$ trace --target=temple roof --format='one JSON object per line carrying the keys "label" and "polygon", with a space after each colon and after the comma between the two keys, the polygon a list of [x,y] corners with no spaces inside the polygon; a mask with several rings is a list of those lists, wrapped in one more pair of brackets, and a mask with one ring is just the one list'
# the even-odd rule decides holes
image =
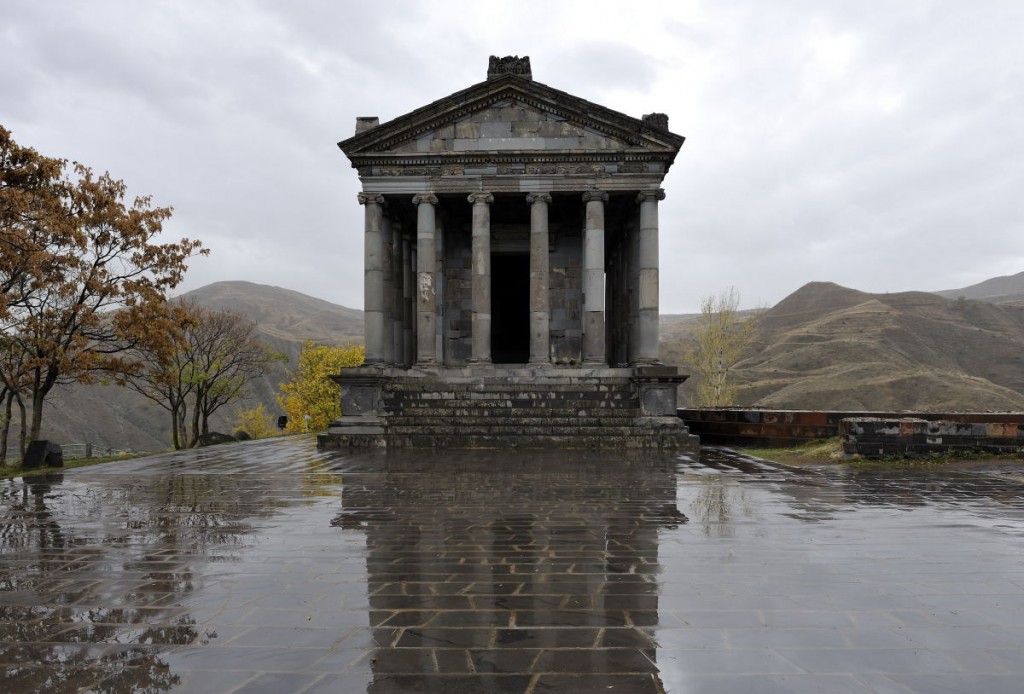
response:
{"label": "temple roof", "polygon": [[415,167],[449,165],[464,161],[478,162],[489,157],[501,162],[630,161],[656,162],[657,172],[664,176],[685,139],[667,130],[668,118],[663,114],[651,114],[638,119],[532,80],[528,58],[492,58],[487,79],[380,125],[372,118],[359,119],[358,134],[337,144],[362,174],[367,166]]}

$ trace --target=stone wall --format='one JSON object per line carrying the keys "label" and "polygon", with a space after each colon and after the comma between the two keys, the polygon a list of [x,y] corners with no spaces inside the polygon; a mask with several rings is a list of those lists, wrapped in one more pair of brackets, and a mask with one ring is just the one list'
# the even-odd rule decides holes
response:
{"label": "stone wall", "polygon": [[553,363],[560,364],[580,363],[582,351],[582,230],[578,228],[563,227],[551,235],[550,273],[549,277],[551,354]]}
{"label": "stone wall", "polygon": [[839,431],[843,439],[844,452],[870,458],[893,456],[919,456],[963,452],[1016,453],[1024,446],[1024,415],[1017,415],[1017,422],[963,422],[943,420],[933,421],[913,417],[891,418],[848,418],[842,420]]}
{"label": "stone wall", "polygon": [[840,429],[842,422],[847,419],[862,420],[897,421],[909,418],[925,422],[944,422],[952,426],[959,425],[966,427],[991,427],[991,431],[1009,431],[1024,424],[1024,413],[948,412],[822,411],[776,410],[730,408],[682,409],[677,412],[693,433],[699,435],[703,444],[743,447],[781,447],[797,445],[815,440],[839,437],[842,433]]}

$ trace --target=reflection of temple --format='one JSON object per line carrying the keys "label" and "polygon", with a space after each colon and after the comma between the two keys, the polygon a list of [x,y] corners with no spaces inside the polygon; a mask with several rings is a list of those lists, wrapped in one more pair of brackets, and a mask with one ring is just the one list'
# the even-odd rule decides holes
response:
{"label": "reflection of temple", "polygon": [[[598,448],[689,446],[695,442],[676,415],[675,388],[685,377],[659,359],[659,203],[666,196],[660,185],[685,139],[669,131],[667,115],[627,116],[533,81],[529,58],[492,58],[487,80],[383,124],[376,118],[359,118],[355,136],[339,144],[358,172],[363,187],[358,200],[364,207],[366,364],[336,378],[342,388],[343,416],[320,441],[322,445],[448,446],[571,445]],[[432,403],[423,393],[444,393],[447,403]]]}
{"label": "reflection of temple", "polygon": [[376,680],[400,673],[502,673],[544,677],[578,671],[597,676],[634,672],[653,679],[658,671],[650,629],[658,624],[659,531],[687,521],[675,505],[676,485],[674,461],[649,456],[647,461],[617,455],[445,453],[443,475],[431,454],[392,452],[369,457],[344,472],[343,510],[332,524],[365,531],[371,625],[378,628],[372,666]]}

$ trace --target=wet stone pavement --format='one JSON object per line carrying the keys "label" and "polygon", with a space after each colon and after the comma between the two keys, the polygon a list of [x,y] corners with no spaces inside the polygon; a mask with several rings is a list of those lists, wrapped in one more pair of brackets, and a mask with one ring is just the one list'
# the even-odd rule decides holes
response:
{"label": "wet stone pavement", "polygon": [[0,691],[5,692],[609,692],[1020,692],[1024,678],[1024,489],[1019,482],[975,473],[788,468],[709,448],[697,459],[679,455],[515,451],[320,453],[310,438],[241,444],[72,470],[45,478],[0,480]]}

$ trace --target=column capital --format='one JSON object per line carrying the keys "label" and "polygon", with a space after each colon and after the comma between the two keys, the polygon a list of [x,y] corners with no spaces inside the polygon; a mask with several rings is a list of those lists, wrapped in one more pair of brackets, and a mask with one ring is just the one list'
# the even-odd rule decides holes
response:
{"label": "column capital", "polygon": [[640,191],[637,196],[637,202],[642,203],[648,201],[659,201],[665,199],[666,195],[664,189],[659,188],[652,191]]}
{"label": "column capital", "polygon": [[531,205],[539,202],[542,203],[549,204],[553,201],[551,195],[547,193],[529,193],[526,197],[526,202]]}
{"label": "column capital", "polygon": [[467,198],[468,202],[475,204],[481,203],[489,205],[494,202],[494,198],[492,194],[488,192],[475,192],[469,194]]}
{"label": "column capital", "polygon": [[594,201],[599,201],[604,203],[608,201],[609,197],[607,192],[596,189],[586,191],[582,194],[583,202],[588,203]]}
{"label": "column capital", "polygon": [[359,192],[357,195],[358,203],[361,205],[373,204],[382,205],[385,203],[385,199],[383,195],[379,193],[363,192]]}
{"label": "column capital", "polygon": [[438,205],[438,198],[433,192],[424,192],[423,193],[419,193],[413,196],[412,201],[413,205],[418,205],[422,203],[427,203],[431,205]]}

